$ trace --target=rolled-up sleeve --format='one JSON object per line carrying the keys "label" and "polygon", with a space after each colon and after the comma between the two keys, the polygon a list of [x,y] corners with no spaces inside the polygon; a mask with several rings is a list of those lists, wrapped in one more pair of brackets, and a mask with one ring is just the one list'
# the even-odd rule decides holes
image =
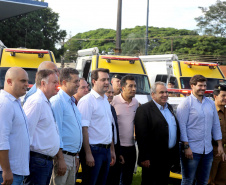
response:
{"label": "rolled-up sleeve", "polygon": [[80,100],[78,103],[78,109],[82,116],[82,127],[89,127],[91,122],[91,118],[93,110],[93,106],[92,106],[90,101],[89,103],[89,99],[82,99],[84,100]]}
{"label": "rolled-up sleeve", "polygon": [[180,134],[180,140],[183,142],[188,142],[187,131],[187,125],[189,117],[189,109],[188,102],[188,98],[186,99],[179,104],[177,108],[177,118],[179,122]]}
{"label": "rolled-up sleeve", "polygon": [[3,102],[4,100],[0,102],[0,119],[1,117],[0,126],[0,150],[10,150],[10,147],[9,138],[12,128],[13,124],[14,110],[12,105],[8,102],[7,103]]}

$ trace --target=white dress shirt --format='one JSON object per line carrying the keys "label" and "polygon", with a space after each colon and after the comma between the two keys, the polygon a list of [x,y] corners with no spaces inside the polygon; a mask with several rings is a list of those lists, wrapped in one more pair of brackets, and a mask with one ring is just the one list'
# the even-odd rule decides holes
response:
{"label": "white dress shirt", "polygon": [[78,108],[80,112],[82,115],[82,126],[84,127],[88,127],[89,143],[90,144],[110,144],[112,141],[112,127],[113,117],[111,111],[110,105],[107,99],[107,97],[105,94],[104,97],[100,96],[97,92],[92,89],[90,93],[81,98],[78,103]]}
{"label": "white dress shirt", "polygon": [[23,107],[26,115],[27,115],[28,123],[29,130],[31,143],[30,150],[39,153],[50,156],[55,156],[59,150],[60,146],[60,140],[57,126],[54,119],[53,114],[50,103],[47,99],[43,92],[39,89],[37,89],[37,92],[29,97],[25,103]]}
{"label": "white dress shirt", "polygon": [[[30,150],[29,146],[30,144],[29,139],[29,135],[26,116],[21,106],[20,99],[17,99],[13,96],[7,92],[1,89],[0,98],[0,150],[9,150],[8,154],[9,158],[10,167],[13,174],[20,175],[24,176],[29,175],[29,156]],[[1,165],[0,166],[0,171],[3,171]]]}

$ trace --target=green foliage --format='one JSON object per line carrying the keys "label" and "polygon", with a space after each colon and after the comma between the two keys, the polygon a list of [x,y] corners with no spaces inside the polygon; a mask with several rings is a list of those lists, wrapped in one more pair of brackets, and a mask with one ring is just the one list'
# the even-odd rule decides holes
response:
{"label": "green foliage", "polygon": [[[164,54],[171,53],[171,49],[173,53],[179,55],[184,54],[183,58],[188,58],[188,55],[212,55],[218,57],[222,55],[226,55],[226,38],[221,37],[209,36],[200,36],[196,31],[192,30],[179,29],[171,28],[167,28],[149,27],[149,41],[148,54]],[[101,54],[102,51],[107,52],[112,51],[115,47],[115,43],[116,31],[111,29],[98,29],[83,33],[80,33],[69,39],[65,45],[65,47],[68,51],[66,54],[67,58],[75,60],[76,58],[77,51],[81,49],[85,49],[94,47],[98,47]],[[137,26],[134,28],[129,28],[123,29],[121,34],[122,42],[121,46],[122,48],[122,55],[144,55],[145,40],[145,36],[146,26]]]}
{"label": "green foliage", "polygon": [[0,37],[4,44],[8,47],[15,48],[19,47],[23,47],[35,49],[45,49],[53,51],[56,57],[59,57],[59,55],[63,54],[64,50],[62,48],[57,50],[54,45],[66,37],[66,30],[60,30],[58,23],[59,15],[54,12],[49,8],[39,10],[26,14],[17,16],[0,22]]}
{"label": "green foliage", "polygon": [[122,54],[127,55],[131,54],[132,53],[136,55],[144,55],[145,53],[145,35],[140,33],[130,33],[125,41],[126,42],[122,44],[123,51],[122,49]]}
{"label": "green foliage", "polygon": [[200,29],[200,32],[207,35],[211,35],[225,37],[226,35],[226,13],[226,1],[222,1],[218,0],[217,1],[214,5],[209,6],[209,8],[202,7],[198,7],[202,10],[203,15],[196,18],[194,19],[198,22],[197,25]]}

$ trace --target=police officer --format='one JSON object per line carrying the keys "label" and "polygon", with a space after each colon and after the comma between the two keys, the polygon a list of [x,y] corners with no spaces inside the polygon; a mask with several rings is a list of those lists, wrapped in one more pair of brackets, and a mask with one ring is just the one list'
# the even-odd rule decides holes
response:
{"label": "police officer", "polygon": [[[213,95],[215,100],[215,104],[218,114],[220,122],[222,134],[222,141],[224,152],[225,153],[226,151],[226,107],[225,109],[226,101],[226,86],[224,85],[216,85],[214,91],[213,90]],[[226,174],[225,176],[226,167],[225,154],[222,154],[224,156],[216,156],[218,152],[217,149],[217,142],[215,141],[213,141],[213,152],[214,156],[209,180],[209,184],[213,185],[218,184],[226,184]]]}
{"label": "police officer", "polygon": [[120,85],[121,80],[121,76],[117,74],[113,75],[113,77],[111,78],[111,82],[113,89],[114,93],[114,97],[115,96],[121,93],[121,83]]}

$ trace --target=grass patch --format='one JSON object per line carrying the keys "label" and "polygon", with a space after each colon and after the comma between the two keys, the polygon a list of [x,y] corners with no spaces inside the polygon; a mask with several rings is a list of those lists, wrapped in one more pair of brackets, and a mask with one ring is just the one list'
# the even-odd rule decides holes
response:
{"label": "grass patch", "polygon": [[[143,168],[139,167],[138,166],[136,174],[133,175],[133,178],[132,185],[141,185],[141,179],[142,173],[142,169]],[[182,182],[178,181],[175,180],[175,182],[170,182],[170,184],[168,185],[178,185]]]}
{"label": "grass patch", "polygon": [[133,175],[133,178],[132,185],[141,185],[141,179],[142,169],[143,168],[139,167],[138,166],[136,174]]}

